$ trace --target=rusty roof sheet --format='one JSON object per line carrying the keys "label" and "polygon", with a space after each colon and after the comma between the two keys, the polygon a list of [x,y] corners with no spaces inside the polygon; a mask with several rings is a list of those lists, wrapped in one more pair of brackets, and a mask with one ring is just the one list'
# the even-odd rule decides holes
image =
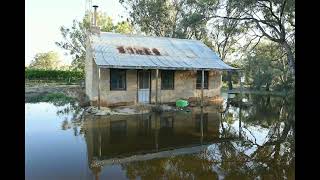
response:
{"label": "rusty roof sheet", "polygon": [[237,69],[226,64],[219,58],[217,54],[200,41],[196,40],[156,37],[136,35],[131,35],[106,32],[101,32],[100,35],[95,35],[90,37],[91,46],[96,64],[101,67],[112,68],[141,69],[166,69],[187,70],[208,69],[229,70],[233,70]]}

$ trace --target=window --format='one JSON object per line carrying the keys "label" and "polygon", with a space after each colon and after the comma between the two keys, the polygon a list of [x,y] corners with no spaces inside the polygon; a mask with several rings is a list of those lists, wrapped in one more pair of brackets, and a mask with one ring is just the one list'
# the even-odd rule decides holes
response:
{"label": "window", "polygon": [[126,90],[126,70],[110,69],[110,90]]}
{"label": "window", "polygon": [[[197,76],[196,85],[196,89],[201,89],[202,73],[202,71],[197,71]],[[204,71],[204,89],[208,89],[208,73],[209,75],[208,71]]]}
{"label": "window", "polygon": [[173,90],[174,88],[174,71],[172,70],[163,70],[165,71],[161,71],[161,89],[164,90]]}

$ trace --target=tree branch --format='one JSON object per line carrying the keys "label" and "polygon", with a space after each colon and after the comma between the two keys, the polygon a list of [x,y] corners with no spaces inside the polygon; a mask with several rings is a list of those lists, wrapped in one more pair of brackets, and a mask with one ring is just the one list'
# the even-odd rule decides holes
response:
{"label": "tree branch", "polygon": [[282,18],[284,11],[286,3],[286,0],[284,0],[283,4],[282,5],[280,15],[280,20]]}
{"label": "tree branch", "polygon": [[259,44],[261,39],[263,36],[259,36],[258,42],[251,48],[251,51],[255,49],[255,47]]}
{"label": "tree branch", "polygon": [[266,23],[266,20],[259,20],[255,18],[251,17],[244,17],[240,18],[232,17],[220,16],[214,15],[216,16],[212,16],[216,18],[220,18],[236,20],[240,21],[247,20],[255,22],[255,23],[260,31],[261,31],[263,35],[267,37],[269,39],[275,42],[281,43],[281,40],[273,37],[265,32],[265,31],[259,23],[262,23],[268,25],[277,31],[277,33],[281,34],[278,29],[274,26],[268,23]]}

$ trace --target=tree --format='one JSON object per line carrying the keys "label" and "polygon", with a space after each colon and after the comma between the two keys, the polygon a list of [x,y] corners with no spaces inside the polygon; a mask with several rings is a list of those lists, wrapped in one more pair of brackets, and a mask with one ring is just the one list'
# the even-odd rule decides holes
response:
{"label": "tree", "polygon": [[[114,25],[112,21],[112,18],[106,15],[106,13],[100,12],[98,10],[97,15],[97,24],[100,28],[101,31],[105,32],[109,32],[113,31],[114,27]],[[88,29],[90,28],[90,19],[92,15],[90,17],[89,13],[86,13],[84,18],[83,20],[83,24],[85,24],[85,28]]]}
{"label": "tree", "polygon": [[[231,19],[226,19],[214,18],[210,23],[210,31],[209,35],[208,35],[211,40],[212,47],[219,55],[222,60],[226,62],[226,61],[231,59],[230,56],[236,52],[239,53],[239,50],[237,51],[241,46],[238,41],[243,37],[245,30],[244,26],[242,26],[241,22]],[[233,90],[232,80],[232,76],[233,72],[229,71],[227,73],[227,77],[229,90]],[[228,9],[227,14],[231,13]]]}
{"label": "tree", "polygon": [[130,17],[131,17],[132,21],[139,25],[141,29],[141,31],[145,32],[147,34],[154,34],[158,36],[168,36],[170,32],[170,28],[172,25],[170,20],[169,7],[167,2],[165,1],[149,1],[145,0],[137,1],[136,0],[132,1],[128,1],[120,0],[120,3],[127,3],[130,7],[132,9],[129,13]]}
{"label": "tree", "polygon": [[251,53],[247,53],[246,57],[243,60],[244,70],[246,78],[246,82],[254,88],[259,90],[263,86],[265,86],[267,91],[270,90],[271,87],[286,90],[290,89],[289,85],[287,85],[292,83],[290,77],[286,76],[288,70],[284,64],[283,66],[283,62],[285,58],[285,54],[281,49],[278,44],[272,42],[268,43],[263,42],[256,46],[256,47]]}
{"label": "tree", "polygon": [[31,62],[29,66],[30,68],[39,69],[51,70],[59,68],[61,64],[61,59],[60,61],[58,53],[53,51],[48,51],[50,52],[41,53],[37,53],[34,58]]}
{"label": "tree", "polygon": [[58,42],[56,42],[56,45],[69,52],[67,53],[72,56],[72,62],[71,64],[73,69],[78,70],[84,70],[84,66],[86,54],[85,55],[86,47],[85,49],[86,37],[86,31],[89,25],[84,22],[78,22],[77,20],[73,20],[73,24],[71,28],[67,28],[63,26],[60,27],[60,31],[64,41]]}
{"label": "tree", "polygon": [[114,31],[117,33],[129,34],[129,33],[133,32],[133,28],[131,24],[130,23],[126,21],[122,21],[122,22],[117,23],[115,27],[114,25]]}
{"label": "tree", "polygon": [[[87,32],[90,27],[90,20],[91,16],[88,14],[86,14],[81,22],[77,21],[78,20],[73,20],[73,24],[71,28],[68,28],[64,26],[60,26],[60,31],[64,41],[56,42],[56,45],[60,47],[68,52],[68,54],[72,56],[72,69],[84,71],[85,62],[86,54],[86,46]],[[101,29],[101,31],[106,32],[110,32],[114,31],[118,33],[129,33],[133,31],[132,26],[127,22],[119,22],[115,27],[111,17],[106,16],[106,14],[98,11],[97,16],[97,24]]]}
{"label": "tree", "polygon": [[[271,41],[276,43],[280,45],[286,53],[287,59],[287,63],[289,67],[289,71],[294,78],[295,72],[294,42],[295,18],[295,0],[252,0],[242,1],[230,0],[221,1],[231,7],[233,13],[225,16],[215,15],[212,17],[220,18],[229,19],[243,22],[254,31],[255,35],[260,38],[265,37]],[[222,9],[224,9],[224,5]]]}
{"label": "tree", "polygon": [[169,37],[193,39],[204,39],[206,36],[206,24],[209,19],[208,18],[212,13],[212,5],[217,1],[203,1],[191,0],[187,1],[183,0],[157,0],[153,1],[143,0],[120,0],[118,1],[128,9],[130,18],[132,22],[138,26],[140,30],[148,35],[153,35],[165,37]]}

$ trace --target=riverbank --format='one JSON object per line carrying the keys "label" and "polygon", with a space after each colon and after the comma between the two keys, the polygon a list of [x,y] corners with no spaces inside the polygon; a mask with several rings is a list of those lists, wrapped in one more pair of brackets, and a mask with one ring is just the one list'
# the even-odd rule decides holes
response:
{"label": "riverbank", "polygon": [[31,83],[25,83],[25,102],[35,101],[48,98],[46,97],[48,96],[54,98],[54,96],[59,96],[60,99],[64,94],[64,96],[72,98],[79,102],[80,106],[85,106],[89,105],[88,101],[85,94],[85,89],[79,85],[70,85],[55,83],[35,83],[29,84]]}

